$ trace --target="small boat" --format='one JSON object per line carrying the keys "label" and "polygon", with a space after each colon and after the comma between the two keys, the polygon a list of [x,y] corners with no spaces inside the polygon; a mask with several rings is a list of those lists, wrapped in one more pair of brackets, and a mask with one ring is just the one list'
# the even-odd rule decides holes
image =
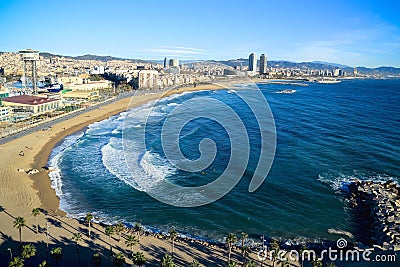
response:
{"label": "small boat", "polygon": [[321,79],[316,82],[326,84],[340,83],[342,81],[335,79]]}
{"label": "small boat", "polygon": [[62,89],[63,91],[63,86],[60,84],[53,84],[55,85],[51,85],[51,87],[47,87],[43,89],[45,89],[49,92],[52,93],[56,93],[61,91]]}
{"label": "small boat", "polygon": [[283,94],[291,94],[296,92],[296,90],[292,89],[287,89],[283,90],[276,93]]}

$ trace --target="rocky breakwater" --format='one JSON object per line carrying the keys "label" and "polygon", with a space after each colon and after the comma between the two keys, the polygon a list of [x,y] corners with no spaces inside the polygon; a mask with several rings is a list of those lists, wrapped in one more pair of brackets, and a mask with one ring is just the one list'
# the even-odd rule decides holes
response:
{"label": "rocky breakwater", "polygon": [[350,203],[354,212],[354,220],[357,229],[356,238],[364,244],[376,249],[400,251],[400,186],[396,183],[392,181],[383,182],[365,181],[356,180],[349,184],[347,191],[349,195]]}

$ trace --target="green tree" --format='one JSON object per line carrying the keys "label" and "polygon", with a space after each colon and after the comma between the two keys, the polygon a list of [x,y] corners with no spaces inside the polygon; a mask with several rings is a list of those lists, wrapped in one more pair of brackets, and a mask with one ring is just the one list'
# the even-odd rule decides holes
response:
{"label": "green tree", "polygon": [[246,248],[245,246],[248,236],[249,235],[243,232],[241,232],[241,243],[242,259],[242,266],[244,267],[245,263],[246,253]]}
{"label": "green tree", "polygon": [[230,264],[231,260],[232,247],[235,242],[237,242],[237,238],[236,234],[232,233],[228,233],[228,235],[226,237],[226,242],[228,246],[228,262],[227,260],[228,265]]}
{"label": "green tree", "polygon": [[113,236],[114,231],[114,227],[109,225],[109,227],[108,225],[105,229],[105,233],[108,237],[109,244],[110,246],[110,250],[112,250],[112,246],[110,241],[112,234]]}
{"label": "green tree", "polygon": [[178,236],[178,235],[177,231],[173,228],[169,229],[169,238],[172,242],[172,258],[174,255],[174,245],[175,241]]}
{"label": "green tree", "polygon": [[136,252],[133,256],[133,263],[138,266],[140,267],[144,265],[146,261],[146,259],[143,253],[141,252]]}
{"label": "green tree", "polygon": [[51,258],[52,257],[56,262],[56,266],[58,267],[58,262],[62,257],[62,248],[60,247],[56,247],[54,248],[50,251]]}
{"label": "green tree", "polygon": [[87,213],[85,217],[85,220],[88,225],[88,235],[89,239],[91,235],[91,222],[93,219],[94,218],[92,214],[91,213]]}
{"label": "green tree", "polygon": [[124,254],[120,252],[120,253],[115,254],[113,258],[113,262],[115,266],[123,266],[121,265],[125,264],[125,258]]}
{"label": "green tree", "polygon": [[119,237],[118,240],[118,242],[120,242],[122,233],[123,232],[125,228],[124,224],[120,222],[121,223],[118,223],[114,225],[114,229],[115,233],[117,233]]}
{"label": "green tree", "polygon": [[164,254],[163,258],[161,260],[160,266],[163,267],[173,267],[174,265],[173,258],[168,254]]}
{"label": "green tree", "polygon": [[94,267],[98,267],[100,266],[102,261],[102,257],[101,257],[100,253],[94,253],[92,256],[92,263]]}
{"label": "green tree", "polygon": [[272,258],[273,266],[275,266],[275,262],[277,261],[279,255],[278,255],[280,248],[278,242],[276,240],[272,240],[270,243],[271,254]]}
{"label": "green tree", "polygon": [[14,222],[13,226],[19,230],[20,246],[22,246],[22,228],[26,226],[26,222],[24,218],[22,217],[17,217],[14,221]]}
{"label": "green tree", "polygon": [[228,265],[228,267],[236,267],[237,265],[238,264],[234,261],[230,261]]}
{"label": "green tree", "polygon": [[34,216],[35,222],[36,234],[38,234],[39,227],[37,223],[37,217],[40,213],[40,209],[38,208],[33,208],[32,211],[31,215]]}
{"label": "green tree", "polygon": [[195,259],[192,260],[194,261],[192,261],[190,266],[193,267],[199,267],[200,266],[199,262]]}
{"label": "green tree", "polygon": [[245,267],[255,267],[256,266],[254,260],[250,259],[246,262]]}
{"label": "green tree", "polygon": [[23,259],[19,257],[15,257],[9,262],[8,267],[23,267],[24,265],[24,259]]}
{"label": "green tree", "polygon": [[312,261],[312,266],[315,267],[322,267],[323,265],[322,261],[320,260],[316,260]]}
{"label": "green tree", "polygon": [[138,242],[138,241],[137,237],[133,235],[129,235],[126,239],[125,243],[129,248],[130,246],[131,254],[133,257],[133,248]]}
{"label": "green tree", "polygon": [[82,241],[82,233],[78,232],[77,232],[73,234],[72,239],[74,242],[75,240],[77,250],[78,248],[79,242]]}
{"label": "green tree", "polygon": [[28,258],[35,256],[37,251],[35,246],[32,244],[27,244],[22,247],[22,251],[21,254],[22,258],[26,259],[30,259]]}
{"label": "green tree", "polygon": [[136,222],[133,228],[136,233],[138,237],[138,242],[140,242],[140,236],[143,230],[143,226],[140,223]]}
{"label": "green tree", "polygon": [[49,266],[46,260],[45,260],[41,262],[38,267],[48,267]]}
{"label": "green tree", "polygon": [[336,267],[336,266],[333,262],[329,262],[329,264],[328,262],[326,266],[329,267]]}
{"label": "green tree", "polygon": [[79,242],[82,241],[82,233],[78,232],[77,232],[73,234],[72,238],[73,242],[74,240],[76,244],[76,252],[78,260],[78,266],[80,266],[80,259],[79,246]]}

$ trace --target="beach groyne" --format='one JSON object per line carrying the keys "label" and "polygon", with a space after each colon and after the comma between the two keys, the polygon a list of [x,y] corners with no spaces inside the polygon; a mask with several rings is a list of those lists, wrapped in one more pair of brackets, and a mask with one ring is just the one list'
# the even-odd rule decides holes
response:
{"label": "beach groyne", "polygon": [[400,186],[393,181],[380,182],[372,181],[361,181],[357,180],[350,183],[347,190],[349,201],[354,213],[354,220],[357,231],[355,235],[358,240],[365,245],[372,247],[378,250],[389,250],[400,251]]}

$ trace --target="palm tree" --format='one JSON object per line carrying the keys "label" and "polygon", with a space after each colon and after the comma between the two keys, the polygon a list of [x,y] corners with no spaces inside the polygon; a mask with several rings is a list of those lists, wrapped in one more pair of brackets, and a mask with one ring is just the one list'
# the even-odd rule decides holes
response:
{"label": "palm tree", "polygon": [[237,242],[237,236],[233,233],[229,233],[226,237],[226,242],[228,246],[228,265],[230,264],[231,260],[232,247],[235,242]]}
{"label": "palm tree", "polygon": [[23,267],[24,265],[24,259],[23,259],[19,257],[15,257],[9,262],[8,267]]}
{"label": "palm tree", "polygon": [[143,229],[143,227],[140,223],[136,222],[133,228],[134,230],[137,234],[138,238],[138,242],[140,242],[140,236]]}
{"label": "palm tree", "polygon": [[119,253],[114,255],[113,260],[114,265],[117,266],[123,266],[121,265],[125,264],[125,257],[121,252]]}
{"label": "palm tree", "polygon": [[60,247],[56,247],[54,248],[50,251],[51,258],[52,257],[56,262],[56,266],[58,267],[58,260],[62,258],[62,248]]}
{"label": "palm tree", "polygon": [[330,267],[336,267],[336,265],[332,262],[330,262],[325,266]]}
{"label": "palm tree", "polygon": [[323,265],[321,260],[316,260],[312,262],[312,266],[315,267],[322,267]]}
{"label": "palm tree", "polygon": [[174,265],[173,258],[168,254],[164,254],[163,258],[161,260],[160,266],[163,267],[173,267]]}
{"label": "palm tree", "polygon": [[133,235],[129,235],[126,239],[125,244],[130,247],[131,253],[132,257],[133,255],[133,248],[138,242],[137,237]]}
{"label": "palm tree", "polygon": [[40,213],[40,212],[39,208],[34,208],[33,210],[32,208],[32,212],[31,215],[34,216],[35,221],[36,233],[37,235],[38,233],[39,227],[37,223],[37,217]]}
{"label": "palm tree", "polygon": [[79,243],[82,239],[82,233],[78,232],[77,232],[73,234],[72,239],[73,240],[76,242],[76,252],[78,259],[78,266],[80,266],[80,260],[79,247]]}
{"label": "palm tree", "polygon": [[171,239],[172,243],[172,258],[174,255],[174,243],[178,235],[177,231],[173,228],[172,227],[169,231],[169,238]]}
{"label": "palm tree", "polygon": [[119,237],[118,242],[120,242],[122,232],[125,228],[124,224],[120,222],[120,223],[115,224],[114,226],[114,230],[118,235]]}
{"label": "palm tree", "polygon": [[112,246],[110,241],[112,234],[113,236],[114,231],[114,227],[109,225],[109,227],[108,225],[105,229],[105,233],[108,237],[109,245],[110,245],[110,249],[112,252]]}
{"label": "palm tree", "polygon": [[35,246],[32,244],[27,244],[22,247],[22,251],[21,255],[23,259],[29,259],[31,257],[35,256],[37,251]]}
{"label": "palm tree", "polygon": [[307,248],[304,244],[299,251],[299,255],[300,267],[303,267],[304,263],[304,261],[303,252],[307,251]]}
{"label": "palm tree", "polygon": [[247,234],[243,232],[241,232],[241,242],[242,258],[242,267],[244,267],[245,263],[245,259],[246,253],[245,244],[248,237],[248,234]]}
{"label": "palm tree", "polygon": [[137,252],[133,257],[133,263],[138,266],[140,267],[141,266],[145,264],[146,260],[146,258],[145,258],[143,253],[141,252]]}
{"label": "palm tree", "polygon": [[273,263],[273,266],[275,266],[275,263],[278,257],[279,250],[280,250],[278,242],[276,240],[272,240],[270,243],[271,250],[271,254]]}
{"label": "palm tree", "polygon": [[192,261],[190,266],[193,267],[199,267],[200,266],[199,262],[195,259],[192,260],[194,261]]}
{"label": "palm tree", "polygon": [[41,263],[40,263],[38,267],[48,267],[49,266],[46,260],[45,260]]}
{"label": "palm tree", "polygon": [[245,267],[255,267],[255,263],[254,260],[250,259],[246,262]]}
{"label": "palm tree", "polygon": [[96,253],[94,254],[93,254],[92,258],[92,262],[94,267],[98,267],[100,266],[102,261],[102,257],[101,257],[100,253]]}
{"label": "palm tree", "polygon": [[19,230],[20,244],[21,247],[22,245],[22,228],[26,226],[26,222],[24,218],[22,217],[18,217],[14,220],[14,224],[13,226]]}
{"label": "palm tree", "polygon": [[87,213],[85,217],[85,220],[88,224],[88,235],[89,239],[91,235],[91,222],[93,219],[94,218],[92,214],[91,213]]}
{"label": "palm tree", "polygon": [[74,240],[76,244],[76,252],[79,253],[78,250],[78,246],[80,241],[82,241],[82,233],[78,232],[77,232],[73,234],[72,238],[73,242]]}

